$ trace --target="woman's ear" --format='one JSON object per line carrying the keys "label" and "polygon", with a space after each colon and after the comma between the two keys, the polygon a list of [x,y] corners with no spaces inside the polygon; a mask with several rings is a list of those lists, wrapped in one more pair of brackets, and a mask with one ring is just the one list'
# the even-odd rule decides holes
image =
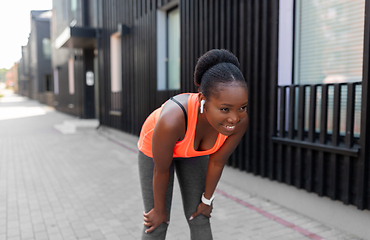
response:
{"label": "woman's ear", "polygon": [[199,91],[198,99],[200,107],[200,113],[202,114],[204,111],[204,107],[206,100],[206,99],[202,93],[200,92]]}
{"label": "woman's ear", "polygon": [[206,100],[205,96],[201,93],[203,92],[199,92],[198,95],[198,100],[199,104],[200,104],[202,100]]}

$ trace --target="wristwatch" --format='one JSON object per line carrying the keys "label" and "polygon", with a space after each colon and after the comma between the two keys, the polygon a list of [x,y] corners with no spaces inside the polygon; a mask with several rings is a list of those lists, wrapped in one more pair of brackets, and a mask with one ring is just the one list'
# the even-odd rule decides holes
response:
{"label": "wristwatch", "polygon": [[211,198],[212,199],[207,199],[204,197],[204,193],[203,192],[202,197],[201,199],[203,203],[209,206],[211,205],[213,201],[215,196],[213,194]]}

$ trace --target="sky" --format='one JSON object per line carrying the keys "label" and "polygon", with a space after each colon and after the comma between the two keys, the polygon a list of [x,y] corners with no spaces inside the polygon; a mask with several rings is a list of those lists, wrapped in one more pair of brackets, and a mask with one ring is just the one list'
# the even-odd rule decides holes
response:
{"label": "sky", "polygon": [[52,10],[52,0],[38,0],[34,1],[30,0],[0,0],[0,69],[5,68],[10,69],[14,64],[14,63],[19,61],[21,57],[21,47],[27,44],[30,31],[30,14],[31,10]]}

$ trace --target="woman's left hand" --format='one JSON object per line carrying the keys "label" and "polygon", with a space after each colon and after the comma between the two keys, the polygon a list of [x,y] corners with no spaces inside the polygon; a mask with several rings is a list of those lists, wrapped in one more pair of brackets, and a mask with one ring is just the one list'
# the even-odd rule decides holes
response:
{"label": "woman's left hand", "polygon": [[197,211],[191,215],[191,218],[190,216],[189,220],[193,220],[196,217],[201,214],[204,215],[209,218],[211,217],[211,213],[213,208],[213,203],[209,206],[205,204],[202,201],[198,206]]}

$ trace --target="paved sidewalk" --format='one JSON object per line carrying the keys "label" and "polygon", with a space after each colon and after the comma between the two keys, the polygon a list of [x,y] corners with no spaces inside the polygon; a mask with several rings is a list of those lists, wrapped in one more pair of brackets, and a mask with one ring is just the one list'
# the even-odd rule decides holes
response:
{"label": "paved sidewalk", "polygon": [[[5,92],[5,96],[0,101],[0,240],[48,240],[80,239],[87,240],[139,239],[142,226],[142,206],[136,159],[136,137],[102,126],[97,130],[79,130],[73,134],[62,134],[54,128],[54,125],[76,118],[59,112],[38,102],[14,95],[10,92]],[[219,184],[211,220],[215,240],[227,240],[312,239],[359,239],[291,211],[280,206],[244,192],[221,180]],[[182,240],[189,239],[189,231],[182,210],[181,199],[177,182],[174,191],[173,207],[167,240]]]}

